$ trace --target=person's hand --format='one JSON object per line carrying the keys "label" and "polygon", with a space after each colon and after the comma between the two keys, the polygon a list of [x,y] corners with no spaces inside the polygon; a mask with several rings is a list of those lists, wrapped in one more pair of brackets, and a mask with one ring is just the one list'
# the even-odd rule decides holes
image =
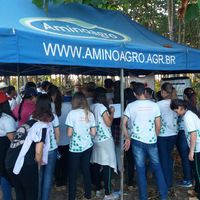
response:
{"label": "person's hand", "polygon": [[190,161],[194,161],[194,150],[190,150],[188,157]]}
{"label": "person's hand", "polygon": [[110,113],[114,113],[115,112],[115,108],[111,106],[110,109]]}
{"label": "person's hand", "polygon": [[127,138],[125,141],[124,146],[124,150],[127,151],[129,150],[130,146],[130,141],[131,143],[130,138]]}

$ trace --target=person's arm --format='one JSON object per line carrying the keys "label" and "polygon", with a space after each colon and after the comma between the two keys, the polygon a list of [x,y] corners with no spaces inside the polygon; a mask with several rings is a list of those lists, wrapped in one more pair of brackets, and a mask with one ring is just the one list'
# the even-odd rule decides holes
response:
{"label": "person's arm", "polygon": [[93,136],[97,135],[96,134],[96,128],[95,127],[91,127],[90,130],[90,134]]}
{"label": "person's arm", "polygon": [[14,133],[12,132],[8,133],[7,132],[7,136],[10,141],[12,141],[14,138]]}
{"label": "person's arm", "polygon": [[55,127],[54,130],[56,141],[57,145],[58,144],[60,137],[60,131],[59,127]]}
{"label": "person's arm", "polygon": [[128,151],[130,147],[130,136],[129,136],[127,127],[128,121],[128,119],[125,115],[123,118],[122,124],[123,122],[122,127],[123,133],[125,138],[124,149],[126,151]]}
{"label": "person's arm", "polygon": [[67,134],[70,138],[72,136],[73,132],[73,128],[68,126],[67,129]]}
{"label": "person's arm", "polygon": [[158,136],[160,134],[161,124],[161,118],[160,117],[156,117],[155,120],[155,127],[156,135]]}
{"label": "person's arm", "polygon": [[107,113],[109,112],[104,112],[103,115],[103,119],[106,125],[106,126],[111,127],[114,117],[114,114],[115,110],[112,106],[110,109],[110,114]]}
{"label": "person's arm", "polygon": [[35,160],[40,166],[42,162],[42,158],[43,150],[44,142],[38,142],[37,144],[36,142],[35,151]]}
{"label": "person's arm", "polygon": [[189,156],[188,156],[190,161],[194,161],[194,151],[196,143],[197,138],[196,133],[197,135],[196,131],[194,131],[189,134],[191,134],[190,139],[190,147]]}

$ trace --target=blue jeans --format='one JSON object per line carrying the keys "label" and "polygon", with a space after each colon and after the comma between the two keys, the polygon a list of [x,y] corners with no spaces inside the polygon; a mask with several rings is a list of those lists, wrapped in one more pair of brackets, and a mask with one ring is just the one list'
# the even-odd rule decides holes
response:
{"label": "blue jeans", "polygon": [[158,137],[158,143],[157,141],[158,147],[158,149],[160,161],[162,168],[166,183],[168,188],[172,187],[173,183],[173,161],[172,152],[177,140],[177,135],[173,136],[163,137]]}
{"label": "blue jeans", "polygon": [[146,200],[148,199],[147,194],[147,189],[146,170],[146,158],[148,157],[152,167],[155,173],[159,192],[162,200],[166,200],[168,191],[167,190],[167,186],[163,175],[162,170],[159,159],[157,144],[148,144],[140,142],[141,141],[132,140],[132,149],[135,161],[136,166],[136,170],[138,183],[140,200]]}
{"label": "blue jeans", "polygon": [[8,183],[7,179],[1,176],[0,179],[2,192],[3,194],[3,199],[6,200],[11,200],[12,199],[11,190],[11,186],[9,182]]}
{"label": "blue jeans", "polygon": [[176,143],[177,149],[181,158],[183,173],[184,177],[182,178],[187,181],[191,181],[192,179],[192,173],[191,164],[188,158],[189,150],[189,149],[186,138],[184,130],[180,130],[178,134],[177,142]]}
{"label": "blue jeans", "polygon": [[50,195],[52,185],[52,181],[55,169],[55,167],[57,156],[57,149],[48,152],[48,163],[47,165],[43,165],[40,170],[39,181],[39,200],[48,200]]}

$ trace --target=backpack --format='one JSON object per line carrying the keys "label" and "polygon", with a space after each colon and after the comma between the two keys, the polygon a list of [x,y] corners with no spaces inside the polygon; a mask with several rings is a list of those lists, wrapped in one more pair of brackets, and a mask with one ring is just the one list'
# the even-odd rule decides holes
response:
{"label": "backpack", "polygon": [[28,121],[20,127],[17,130],[14,136],[14,138],[11,143],[9,149],[8,149],[5,161],[5,166],[7,170],[12,170],[14,166],[20,152],[25,140],[30,129],[37,121],[33,119],[32,119]]}

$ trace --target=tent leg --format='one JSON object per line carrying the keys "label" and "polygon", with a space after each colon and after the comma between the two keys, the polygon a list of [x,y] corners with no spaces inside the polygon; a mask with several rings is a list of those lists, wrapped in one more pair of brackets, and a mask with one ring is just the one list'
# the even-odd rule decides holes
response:
{"label": "tent leg", "polygon": [[[123,123],[121,123],[121,161],[122,165],[121,174],[120,186],[121,194],[121,200],[125,199],[124,198],[123,194],[124,192],[124,186],[123,188],[124,182],[124,151],[123,147],[124,143],[124,139],[122,129],[123,131]],[[120,72],[120,97],[121,107],[121,111],[122,115],[121,120],[123,119],[124,105],[124,69],[121,69]]]}
{"label": "tent leg", "polygon": [[17,89],[19,95],[20,93],[20,79],[19,68],[19,64],[17,64]]}

